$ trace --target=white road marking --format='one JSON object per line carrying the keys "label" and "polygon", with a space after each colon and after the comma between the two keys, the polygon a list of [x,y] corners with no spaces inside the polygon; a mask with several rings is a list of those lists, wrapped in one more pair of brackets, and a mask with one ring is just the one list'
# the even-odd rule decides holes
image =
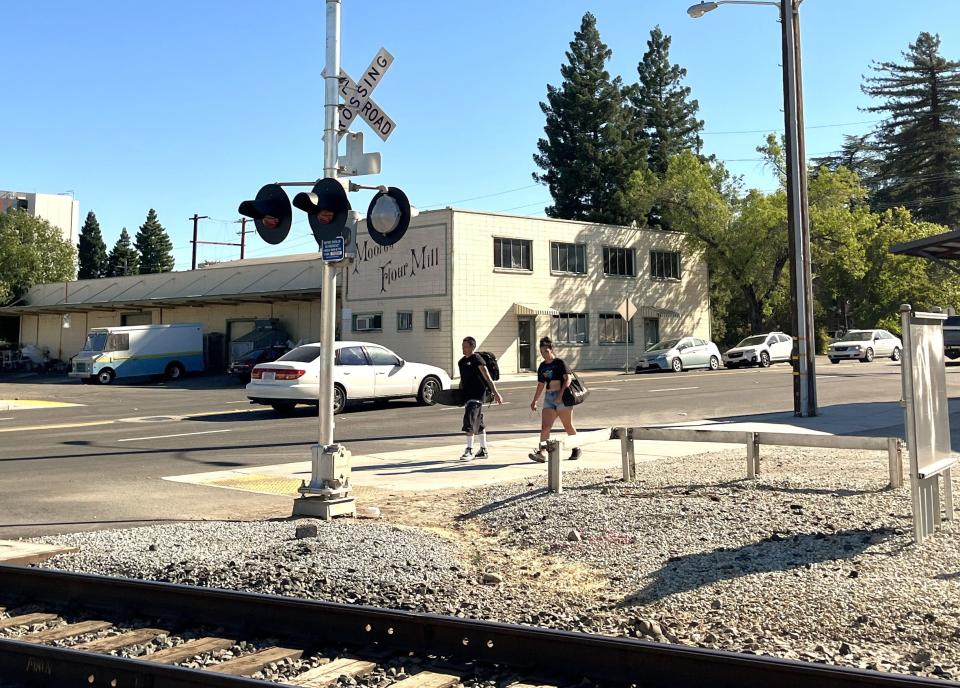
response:
{"label": "white road marking", "polygon": [[657,389],[647,390],[650,392],[667,392],[674,391],[695,390],[700,388],[698,387],[683,387],[679,388],[671,388]]}
{"label": "white road marking", "polygon": [[225,402],[225,403],[230,405],[235,404],[250,404],[249,400],[243,400],[245,401],[241,401]]}
{"label": "white road marking", "polygon": [[0,418],[0,421],[11,420],[15,419],[12,417],[3,417],[5,418]]}
{"label": "white road marking", "polygon": [[180,437],[220,433],[230,432],[233,430],[227,429],[221,429],[223,430],[200,431],[201,432],[184,433],[160,436],[145,437],[137,438],[128,438],[115,440],[119,442],[142,441]]}

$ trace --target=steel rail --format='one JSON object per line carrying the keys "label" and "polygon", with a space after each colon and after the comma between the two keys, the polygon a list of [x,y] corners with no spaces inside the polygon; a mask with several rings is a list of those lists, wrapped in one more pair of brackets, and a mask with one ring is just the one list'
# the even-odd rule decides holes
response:
{"label": "steel rail", "polygon": [[[523,675],[535,676],[540,683],[566,684],[587,678],[601,684],[673,688],[766,688],[779,685],[800,688],[960,687],[957,682],[637,640],[295,598],[23,567],[0,565],[0,603],[8,605],[21,601],[69,614],[109,613],[115,618],[154,618],[182,626],[216,626],[237,640],[268,637],[307,650],[333,645],[365,648],[380,654],[390,651],[447,657],[453,663],[497,664]],[[0,640],[0,664],[5,676],[17,676],[25,685],[68,686],[83,667],[106,674],[116,670],[117,686],[143,686],[181,688],[188,686],[254,686],[268,683],[173,667],[147,667],[145,662],[11,640]],[[130,675],[152,678],[130,682]],[[93,685],[112,685],[99,679]]]}

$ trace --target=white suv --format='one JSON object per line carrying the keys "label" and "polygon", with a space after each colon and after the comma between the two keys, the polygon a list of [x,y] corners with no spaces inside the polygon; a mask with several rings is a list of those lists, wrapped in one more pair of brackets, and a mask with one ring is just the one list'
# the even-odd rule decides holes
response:
{"label": "white suv", "polygon": [[746,338],[723,354],[723,365],[729,369],[743,365],[755,365],[766,368],[773,362],[790,361],[793,345],[791,336],[779,332],[772,332],[767,334],[755,335]]}
{"label": "white suv", "polygon": [[887,331],[879,329],[870,330],[852,330],[837,339],[829,345],[827,354],[832,364],[836,364],[843,360],[859,360],[865,363],[872,362],[875,357],[888,357],[895,362],[900,360],[903,346],[901,340]]}

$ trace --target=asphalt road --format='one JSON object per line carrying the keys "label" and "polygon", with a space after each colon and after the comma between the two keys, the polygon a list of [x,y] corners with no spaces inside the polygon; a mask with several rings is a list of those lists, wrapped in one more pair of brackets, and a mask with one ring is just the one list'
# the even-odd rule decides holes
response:
{"label": "asphalt road", "polygon": [[[289,515],[290,499],[229,490],[204,488],[159,480],[163,476],[306,460],[317,433],[316,411],[304,407],[289,417],[278,417],[272,410],[247,404],[242,386],[223,378],[197,378],[178,382],[101,387],[81,385],[75,381],[0,382],[0,399],[28,399],[74,403],[78,406],[0,412],[0,538],[171,520],[283,517]],[[771,414],[792,411],[791,369],[782,363],[772,368],[630,375],[614,372],[593,372],[582,375],[592,390],[590,401],[576,411],[576,422],[581,429],[618,425],[659,424]],[[447,407],[421,407],[411,400],[378,405],[366,404],[337,416],[336,437],[356,454],[456,443],[459,436],[459,410]],[[898,404],[900,397],[900,366],[889,361],[833,365],[818,360],[820,406],[826,411],[833,406],[863,409],[863,414]],[[533,382],[500,381],[506,404],[488,409],[487,423],[491,433],[536,432],[539,420],[529,408]],[[948,367],[948,392],[960,397],[960,367]]]}

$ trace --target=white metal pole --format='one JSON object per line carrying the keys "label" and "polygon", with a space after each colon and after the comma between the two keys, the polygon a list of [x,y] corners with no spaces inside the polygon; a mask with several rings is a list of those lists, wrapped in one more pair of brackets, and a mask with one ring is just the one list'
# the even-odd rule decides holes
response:
{"label": "white metal pole", "polygon": [[805,246],[803,228],[803,200],[801,190],[801,176],[803,172],[799,146],[796,56],[796,40],[793,16],[795,10],[792,0],[781,0],[781,21],[786,43],[786,58],[785,81],[788,109],[785,115],[786,133],[788,137],[790,155],[787,172],[790,182],[788,186],[792,199],[792,212],[789,223],[794,240],[794,254],[792,258],[796,277],[794,296],[797,314],[798,362],[800,409],[800,416],[812,415],[809,392],[808,348],[811,344],[808,322],[804,270],[804,255]]}
{"label": "white metal pole", "polygon": [[[337,269],[324,261],[321,297],[321,343],[322,351],[319,392],[319,444],[323,447],[334,443],[333,398],[334,394],[333,377],[336,316]],[[337,178],[339,81],[340,63],[340,28],[341,0],[326,0],[326,62],[324,70],[325,97],[324,110],[325,119],[324,134],[324,177]],[[312,482],[316,483],[319,476],[314,475]]]}

